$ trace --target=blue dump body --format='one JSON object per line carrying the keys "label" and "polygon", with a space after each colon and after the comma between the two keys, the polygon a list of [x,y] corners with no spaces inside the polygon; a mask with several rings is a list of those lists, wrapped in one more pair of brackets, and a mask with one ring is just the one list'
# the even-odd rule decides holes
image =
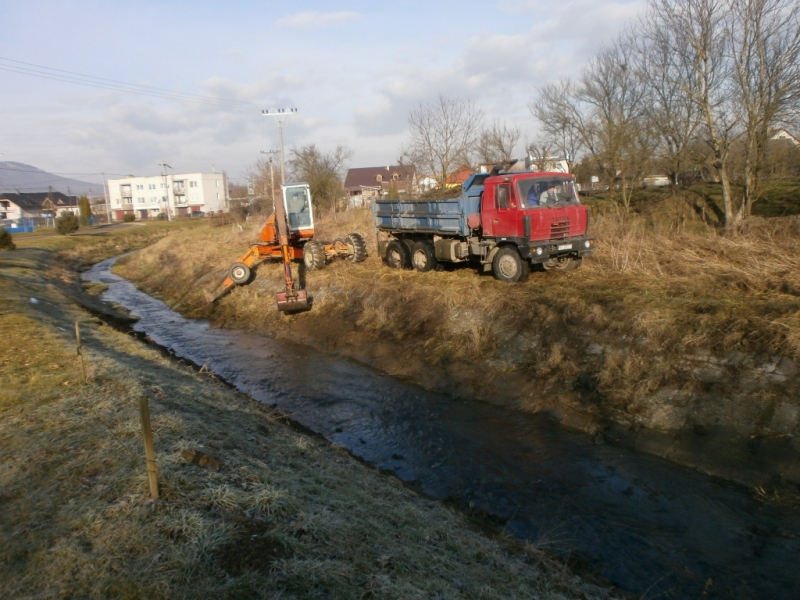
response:
{"label": "blue dump body", "polygon": [[480,202],[484,187],[483,182],[489,174],[474,174],[462,185],[462,195],[458,198],[435,200],[379,200],[372,203],[376,227],[380,230],[393,231],[425,232],[448,236],[459,235],[467,237],[470,233],[466,218],[473,213],[480,214]]}

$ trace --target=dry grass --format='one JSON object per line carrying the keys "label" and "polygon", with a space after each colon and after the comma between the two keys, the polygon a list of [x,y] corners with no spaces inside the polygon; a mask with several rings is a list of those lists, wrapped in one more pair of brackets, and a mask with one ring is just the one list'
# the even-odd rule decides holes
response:
{"label": "dry grass", "polygon": [[[476,532],[459,515],[412,492],[321,441],[296,432],[241,395],[88,316],[62,295],[64,272],[48,275],[46,252],[29,248],[0,255],[0,296],[2,303],[0,362],[0,597],[42,597],[205,598],[210,597],[363,598],[531,598],[606,597],[606,592],[579,579],[532,547],[511,551],[508,543]],[[149,501],[138,419],[138,397],[150,396],[162,499]],[[91,243],[97,243],[100,257],[107,251],[105,241],[53,241],[76,262],[91,261]],[[72,325],[81,320],[89,382],[81,382],[75,354]],[[221,460],[219,470],[187,462],[187,451],[200,451]],[[207,239],[208,231],[192,230],[174,236],[179,244]],[[222,232],[231,251],[239,240],[237,232]],[[123,236],[115,242],[124,247],[136,244]],[[167,269],[180,253],[161,263]],[[207,251],[195,245],[195,258]]]}
{"label": "dry grass", "polygon": [[[282,285],[280,266],[266,263],[259,267],[257,280],[210,307],[202,299],[202,287],[210,288],[223,277],[229,264],[256,238],[257,225],[225,232],[201,230],[173,236],[132,258],[121,270],[145,289],[161,295],[183,312],[212,319],[215,323],[300,340],[322,348],[348,354],[396,375],[413,377],[429,387],[451,391],[456,378],[472,396],[518,405],[536,382],[541,392],[567,389],[580,373],[597,382],[596,398],[613,411],[631,412],[664,385],[693,390],[699,385],[686,361],[709,356],[722,359],[736,353],[753,357],[754,363],[800,358],[800,255],[795,251],[800,235],[800,218],[751,219],[740,232],[724,235],[704,225],[683,197],[667,197],[642,207],[639,213],[625,216],[610,210],[594,210],[591,233],[597,238],[597,254],[585,260],[583,268],[573,273],[535,272],[524,285],[504,285],[468,266],[431,274],[388,269],[376,255],[369,211],[354,211],[321,221],[320,230],[329,238],[359,230],[368,242],[370,255],[364,263],[333,262],[324,270],[305,274],[306,286],[313,299],[313,311],[287,317],[274,309],[274,294]],[[498,373],[515,374],[532,384],[502,389],[484,384]],[[719,389],[721,395],[736,391]]]}

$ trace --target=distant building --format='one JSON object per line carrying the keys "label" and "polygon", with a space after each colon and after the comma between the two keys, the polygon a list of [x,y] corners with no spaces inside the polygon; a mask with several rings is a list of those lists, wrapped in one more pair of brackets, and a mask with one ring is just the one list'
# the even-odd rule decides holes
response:
{"label": "distant building", "polygon": [[669,176],[665,174],[655,174],[647,176],[643,180],[643,187],[665,187],[671,185],[671,180]]}
{"label": "distant building", "polygon": [[60,192],[47,192],[26,193],[14,192],[0,192],[0,221],[14,221],[22,219],[56,218],[68,213],[79,214],[78,198],[74,196],[68,196]]}
{"label": "distant building", "polygon": [[349,169],[345,181],[344,186],[348,196],[348,206],[352,208],[366,207],[371,205],[372,199],[387,196],[399,198],[408,197],[417,193],[416,174],[413,168],[401,165],[394,166],[370,167]]}
{"label": "distant building", "polygon": [[456,172],[451,174],[447,178],[446,185],[448,188],[461,187],[474,172],[470,166],[464,166]]}
{"label": "distant building", "polygon": [[425,176],[419,180],[418,185],[420,191],[424,193],[433,189],[438,188],[439,184],[436,179],[430,176]]}
{"label": "distant building", "polygon": [[779,141],[788,141],[791,145],[796,146],[800,145],[800,141],[794,136],[785,129],[780,128],[778,129],[774,129],[769,132],[770,140]]}
{"label": "distant building", "polygon": [[132,177],[108,180],[110,208],[113,220],[119,221],[123,219],[125,214],[132,214],[142,220],[156,217],[169,211],[174,216],[191,216],[198,213],[228,212],[229,204],[226,173],[189,173]]}

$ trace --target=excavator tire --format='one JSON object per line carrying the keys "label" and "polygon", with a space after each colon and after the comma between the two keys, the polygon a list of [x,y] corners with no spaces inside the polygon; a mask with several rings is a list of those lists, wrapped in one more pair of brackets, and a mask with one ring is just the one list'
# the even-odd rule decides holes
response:
{"label": "excavator tire", "polygon": [[349,233],[344,239],[344,244],[348,246],[352,247],[352,253],[345,257],[347,261],[354,262],[361,262],[365,260],[367,256],[366,244],[362,236],[357,233]]}
{"label": "excavator tire", "polygon": [[237,285],[246,285],[250,280],[252,271],[249,266],[241,262],[236,262],[230,267],[229,274],[230,279]]}
{"label": "excavator tire", "polygon": [[319,270],[325,267],[326,263],[326,258],[323,245],[313,240],[306,243],[303,249],[303,262],[305,267],[309,271]]}

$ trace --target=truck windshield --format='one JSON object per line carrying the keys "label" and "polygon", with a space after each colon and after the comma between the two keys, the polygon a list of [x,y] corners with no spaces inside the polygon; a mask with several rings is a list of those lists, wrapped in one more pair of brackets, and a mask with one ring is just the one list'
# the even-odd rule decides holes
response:
{"label": "truck windshield", "polygon": [[310,200],[306,186],[287,186],[285,189],[285,205],[290,229],[300,229],[312,226],[311,215]]}
{"label": "truck windshield", "polygon": [[562,177],[534,177],[517,181],[519,197],[523,208],[533,208],[553,206],[576,205],[580,204],[575,188],[573,179]]}

